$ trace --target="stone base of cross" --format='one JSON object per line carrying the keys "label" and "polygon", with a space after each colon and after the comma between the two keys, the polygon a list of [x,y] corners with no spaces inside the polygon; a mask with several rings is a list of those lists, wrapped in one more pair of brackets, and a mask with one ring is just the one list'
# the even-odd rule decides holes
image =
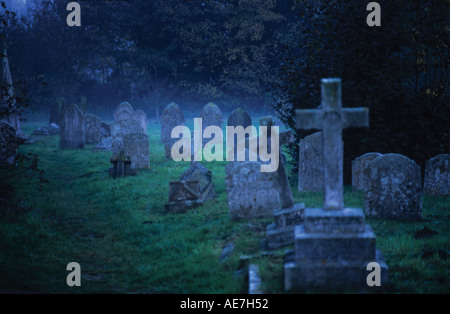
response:
{"label": "stone base of cross", "polygon": [[321,86],[321,110],[296,110],[296,126],[300,129],[318,129],[323,131],[324,193],[324,208],[305,208],[304,213],[304,223],[295,227],[295,250],[287,254],[285,258],[285,290],[306,290],[317,287],[326,289],[351,288],[368,288],[367,277],[369,273],[366,269],[369,263],[376,262],[380,267],[380,281],[383,286],[387,283],[387,266],[380,253],[376,251],[375,236],[370,226],[366,224],[363,210],[356,208],[345,208],[343,198],[343,166],[342,129],[349,127],[369,127],[369,112],[367,108],[342,108],[341,95],[341,79],[323,79]]}

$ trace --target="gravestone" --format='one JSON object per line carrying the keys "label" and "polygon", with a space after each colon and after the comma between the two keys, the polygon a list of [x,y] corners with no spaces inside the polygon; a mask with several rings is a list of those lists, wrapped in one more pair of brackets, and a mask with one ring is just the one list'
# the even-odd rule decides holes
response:
{"label": "gravestone", "polygon": [[266,217],[273,216],[274,209],[279,208],[280,203],[280,199],[276,184],[275,175],[270,172],[261,172],[261,162],[243,162],[232,169],[226,181],[229,212],[232,220],[245,219],[255,217]]}
{"label": "gravestone", "polygon": [[147,134],[139,133],[133,133],[124,135],[123,139],[124,151],[127,156],[130,156],[132,162],[137,170],[138,169],[149,168],[150,159],[149,154],[149,138]]}
{"label": "gravestone", "polygon": [[433,196],[438,195],[450,195],[450,154],[442,154],[430,159],[426,163],[424,182],[424,194]]}
{"label": "gravestone", "polygon": [[387,266],[377,252],[375,244],[375,235],[370,226],[365,224],[365,219],[363,211],[357,208],[345,208],[343,200],[343,172],[342,129],[349,127],[368,127],[368,108],[342,108],[341,97],[341,79],[322,79],[321,89],[322,97],[320,110],[296,110],[296,127],[300,129],[323,129],[324,204],[323,208],[305,208],[304,223],[295,227],[295,248],[293,252],[288,252],[285,257],[285,290],[309,289],[316,287],[328,289],[363,289],[367,287],[367,265],[371,262],[377,262],[381,269],[381,284],[385,286],[387,278]]}
{"label": "gravestone", "polygon": [[127,102],[121,102],[123,103],[119,104],[114,113],[114,121],[125,120],[131,119],[133,115],[134,111],[133,107]]}
{"label": "gravestone", "polygon": [[99,118],[95,115],[91,114],[87,114],[84,116],[85,122],[85,142],[90,144],[97,143],[102,139],[102,135],[101,123],[100,118]]}
{"label": "gravestone", "polygon": [[364,177],[365,187],[364,196],[365,212],[366,216],[381,218],[399,219],[403,220],[414,219],[421,219],[422,204],[421,187],[421,169],[414,161],[400,154],[386,154],[372,160],[367,165],[364,171]]}
{"label": "gravestone", "polygon": [[363,191],[365,187],[364,180],[364,170],[368,163],[374,159],[383,155],[379,153],[367,153],[357,158],[352,161],[352,190],[355,191]]}
{"label": "gravestone", "polygon": [[300,140],[299,147],[298,179],[298,190],[301,192],[306,191],[319,192],[323,191],[323,153],[322,132],[317,132]]}
{"label": "gravestone", "polygon": [[140,109],[137,110],[132,113],[132,118],[140,123],[143,129],[145,134],[147,134],[148,131],[147,126],[147,117],[145,113],[145,112]]}
{"label": "gravestone", "polygon": [[60,124],[60,120],[64,111],[64,107],[66,106],[66,102],[64,98],[60,97],[56,99],[56,100],[50,107],[49,124],[55,123],[54,124],[58,125]]}
{"label": "gravestone", "polygon": [[60,131],[60,149],[84,149],[85,145],[85,125],[83,112],[76,105],[72,104],[66,106],[61,120]]}
{"label": "gravestone", "polygon": [[178,139],[172,139],[171,134],[174,127],[184,125],[185,121],[184,115],[180,108],[176,103],[172,102],[166,106],[162,114],[160,119],[161,125],[161,142],[165,144],[165,154],[166,158],[171,158],[171,149],[173,145]]}
{"label": "gravestone", "polygon": [[17,150],[18,146],[16,136],[16,132],[13,126],[9,124],[4,122],[0,122],[0,164],[15,165],[15,161],[17,154]]}
{"label": "gravestone", "polygon": [[196,161],[192,161],[189,169],[180,176],[180,181],[175,181],[169,182],[169,201],[165,205],[165,213],[183,213],[190,209],[201,205],[215,196],[214,185],[212,181],[212,172]]}
{"label": "gravestone", "polygon": [[112,139],[112,147],[113,155],[116,154],[122,150],[124,150],[123,141],[124,136],[128,134],[136,133],[140,133],[144,134],[144,130],[138,120],[129,119],[127,120],[120,120],[113,122],[110,126],[111,135]]}
{"label": "gravestone", "polygon": [[111,136],[111,131],[110,127],[107,123],[103,122],[101,122],[100,127],[100,131],[101,137],[102,139]]}
{"label": "gravestone", "polygon": [[[245,129],[249,126],[253,125],[252,124],[252,120],[250,116],[245,110],[241,108],[236,108],[230,115],[227,121],[227,126],[238,127],[236,126],[241,126]],[[238,140],[237,135],[234,135],[233,144],[234,142],[234,153],[233,160],[237,162],[237,148]],[[250,137],[247,133],[245,136],[245,141],[248,141]],[[245,146],[245,148],[249,148],[248,143]],[[226,151],[228,157],[228,150],[227,152]]]}
{"label": "gravestone", "polygon": [[[223,116],[221,111],[219,107],[210,101],[209,103],[204,106],[201,113],[202,123],[202,134],[207,127],[212,126],[218,126],[220,129],[222,125]],[[203,138],[203,145],[205,145],[210,139],[207,138]]]}
{"label": "gravestone", "polygon": [[[114,149],[112,148],[113,142],[112,137],[106,137],[96,144],[96,145],[93,149],[93,151],[111,151]],[[120,151],[119,146],[118,146],[116,151]]]}

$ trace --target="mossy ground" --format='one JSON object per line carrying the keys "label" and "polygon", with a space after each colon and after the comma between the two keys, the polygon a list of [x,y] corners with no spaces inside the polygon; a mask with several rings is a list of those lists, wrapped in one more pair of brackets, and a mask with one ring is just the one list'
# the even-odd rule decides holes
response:
{"label": "mossy ground", "polygon": [[[92,145],[87,145],[86,149],[61,151],[58,147],[58,136],[49,137],[30,145],[21,146],[20,152],[38,154],[40,169],[44,170],[48,183],[40,184],[36,174],[26,171],[18,177],[10,176],[24,168],[0,168],[0,175],[12,188],[1,192],[15,207],[29,209],[11,219],[4,215],[0,223],[0,291],[31,291],[51,293],[245,293],[247,289],[245,271],[239,272],[241,255],[253,255],[251,262],[260,265],[263,291],[271,293],[283,293],[283,249],[274,251],[272,255],[261,255],[260,242],[265,236],[265,227],[272,219],[255,219],[248,221],[232,222],[229,217],[225,184],[225,162],[203,163],[212,172],[217,198],[184,214],[165,214],[164,206],[168,198],[169,181],[179,179],[180,174],[190,166],[187,162],[175,162],[164,157],[164,148],[160,141],[159,124],[149,124],[151,168],[147,170],[140,170],[138,176],[114,180],[108,177],[110,152],[91,152]],[[450,197],[423,197],[423,221],[417,222],[392,221],[380,219],[368,219],[377,236],[377,248],[381,250],[389,267],[390,284],[386,291],[392,293],[450,293],[449,235]],[[291,184],[295,200],[309,207],[319,207],[322,203],[322,193],[297,193],[296,176],[291,176]],[[66,285],[66,267],[69,262],[77,262],[82,266],[82,287],[71,288]],[[351,193],[351,187],[345,187],[345,205],[363,208],[363,193]],[[236,245],[232,256],[220,264],[219,259],[223,248],[230,240]],[[425,226],[439,233],[428,238],[415,239],[413,234]],[[24,131],[29,132],[39,124],[24,124]]]}

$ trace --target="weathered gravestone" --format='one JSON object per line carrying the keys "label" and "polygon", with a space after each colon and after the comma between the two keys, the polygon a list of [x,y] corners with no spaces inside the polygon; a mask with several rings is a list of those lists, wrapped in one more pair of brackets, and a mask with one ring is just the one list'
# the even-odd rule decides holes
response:
{"label": "weathered gravestone", "polygon": [[368,163],[364,171],[364,179],[365,185],[364,196],[365,212],[366,216],[382,218],[402,219],[421,219],[422,204],[421,187],[421,169],[414,161],[400,154],[386,154],[376,158]]}
{"label": "weathered gravestone", "polygon": [[84,149],[85,145],[85,129],[84,116],[82,111],[76,105],[72,104],[66,106],[63,115],[63,117],[60,122],[60,149]]}
{"label": "weathered gravestone", "polygon": [[90,114],[85,114],[84,118],[85,120],[85,142],[90,144],[94,143],[98,143],[102,138],[103,133],[102,135],[101,120],[96,115]]}
{"label": "weathered gravestone", "polygon": [[184,115],[180,108],[176,103],[172,102],[166,106],[162,114],[160,119],[161,127],[161,142],[165,144],[165,154],[166,158],[171,158],[171,149],[173,145],[178,139],[172,139],[171,136],[172,130],[177,126],[184,125],[185,121]]}
{"label": "weathered gravestone", "polygon": [[381,284],[385,285],[387,278],[387,266],[376,252],[375,235],[370,226],[366,225],[363,210],[355,208],[344,208],[343,197],[343,174],[342,129],[349,127],[368,127],[368,109],[362,108],[342,109],[341,96],[341,79],[322,79],[322,110],[296,110],[296,126],[300,129],[322,129],[324,145],[323,157],[324,163],[324,208],[305,208],[304,223],[295,228],[295,249],[293,253],[286,254],[285,273],[285,290],[307,289],[314,287],[329,289],[366,288],[368,273],[366,269],[369,262],[377,262],[381,268]]}
{"label": "weathered gravestone", "polygon": [[[113,141],[111,136],[103,138],[100,142],[99,141],[93,149],[93,151],[111,151],[113,150],[112,145],[113,147]],[[115,151],[120,151],[119,146],[121,145],[117,145],[117,150]]]}
{"label": "weathered gravestone", "polygon": [[0,164],[15,165],[15,161],[17,153],[17,149],[18,145],[17,146],[16,132],[13,126],[9,124],[4,122],[0,122]]}
{"label": "weathered gravestone", "polygon": [[138,120],[129,119],[127,120],[119,120],[112,123],[110,127],[111,134],[112,140],[112,146],[113,156],[119,152],[124,149],[123,143],[123,139],[125,135],[135,133],[144,133],[144,130]]}
{"label": "weathered gravestone", "polygon": [[322,192],[324,187],[323,182],[324,179],[323,174],[323,132],[316,132],[300,140],[299,147],[298,179],[298,188],[299,192],[309,191],[310,192]]}
{"label": "weathered gravestone", "polygon": [[[201,113],[202,123],[202,134],[207,127],[212,126],[218,126],[220,129],[222,125],[223,116],[221,111],[219,107],[210,101],[209,103],[204,106]],[[203,145],[205,145],[210,139],[208,138],[203,138]]]}
{"label": "weathered gravestone", "polygon": [[[234,127],[236,130],[236,127],[241,127],[245,130],[247,127],[252,126],[252,120],[250,116],[246,111],[241,108],[236,108],[230,115],[227,121],[227,126]],[[234,136],[233,140],[232,138],[234,145],[234,150],[233,161],[237,161],[237,148],[239,140],[239,139],[235,133]],[[245,148],[249,149],[248,141],[251,135],[247,134],[245,136],[246,145],[245,143]],[[228,149],[226,153],[228,157]]]}
{"label": "weathered gravestone", "polygon": [[132,113],[132,118],[140,123],[143,129],[145,134],[147,134],[148,130],[147,125],[147,117],[145,113],[145,112],[140,109],[137,110]]}
{"label": "weathered gravestone", "polygon": [[169,182],[169,201],[165,205],[165,209],[166,213],[183,213],[190,209],[201,205],[215,196],[214,185],[212,181],[212,173],[198,162],[192,160],[190,168],[180,176],[180,181],[175,181]]}
{"label": "weathered gravestone", "polygon": [[137,171],[133,166],[130,156],[125,155],[123,150],[122,150],[115,156],[110,159],[110,161],[113,165],[114,166],[109,169],[109,176],[113,178],[113,179],[122,178],[125,176],[133,176],[137,175]]}
{"label": "weathered gravestone", "polygon": [[124,135],[123,139],[124,151],[127,156],[130,156],[132,162],[137,170],[138,169],[149,168],[150,159],[149,154],[149,138],[147,134],[139,133],[133,133]]}
{"label": "weathered gravestone", "polygon": [[424,194],[429,195],[450,195],[450,154],[441,154],[431,159],[426,162],[424,182]]}
{"label": "weathered gravestone", "polygon": [[382,154],[378,153],[367,153],[357,158],[352,161],[352,190],[355,191],[363,191],[365,187],[364,180],[364,170],[369,162],[378,157],[382,156]]}
{"label": "weathered gravestone", "polygon": [[114,112],[114,121],[125,120],[131,119],[133,115],[134,111],[133,107],[127,102],[122,102],[122,103],[118,105],[118,106]]}
{"label": "weathered gravestone", "polygon": [[232,220],[236,220],[241,219],[255,217],[273,216],[274,209],[279,208],[280,201],[274,174],[270,172],[261,172],[261,162],[243,162],[233,168],[226,181],[227,186],[228,202],[229,212]]}

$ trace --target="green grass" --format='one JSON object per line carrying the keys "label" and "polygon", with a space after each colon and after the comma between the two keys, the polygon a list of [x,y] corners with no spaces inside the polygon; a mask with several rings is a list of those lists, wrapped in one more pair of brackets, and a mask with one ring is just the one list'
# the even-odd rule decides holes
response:
{"label": "green grass", "polygon": [[[165,158],[158,125],[149,124],[151,168],[140,171],[138,176],[114,180],[108,177],[110,152],[91,152],[92,145],[88,145],[85,150],[58,150],[58,135],[20,148],[20,152],[38,154],[40,167],[49,183],[40,184],[37,175],[28,171],[13,180],[11,174],[22,171],[23,167],[0,169],[0,176],[15,189],[6,191],[11,207],[25,210],[12,219],[0,219],[0,291],[33,291],[51,293],[245,293],[248,288],[240,260],[241,255],[253,255],[251,262],[259,265],[263,283],[263,290],[270,293],[283,293],[283,256],[285,248],[275,251],[270,255],[261,254],[260,243],[265,236],[265,227],[272,219],[255,219],[248,221],[232,222],[229,218],[225,185],[225,162],[203,163],[212,172],[217,198],[184,214],[164,214],[164,205],[168,199],[169,181],[179,179],[180,174],[190,166],[187,162],[175,162]],[[377,236],[377,246],[382,252],[389,266],[390,284],[386,292],[399,293],[450,293],[449,261],[444,254],[449,254],[449,197],[423,197],[424,220],[420,222],[409,222],[368,219]],[[297,193],[295,175],[291,180],[294,199],[310,207],[319,207],[322,203],[323,193]],[[82,277],[81,287],[71,288],[66,285],[66,267],[69,262],[77,262],[81,265]],[[345,188],[345,206],[363,207],[363,193],[352,193],[350,187]],[[414,232],[426,226],[440,233],[427,239],[414,239]],[[218,261],[223,248],[230,240],[235,243],[233,255],[223,262]],[[38,125],[29,123],[24,125],[25,132],[29,132]]]}

